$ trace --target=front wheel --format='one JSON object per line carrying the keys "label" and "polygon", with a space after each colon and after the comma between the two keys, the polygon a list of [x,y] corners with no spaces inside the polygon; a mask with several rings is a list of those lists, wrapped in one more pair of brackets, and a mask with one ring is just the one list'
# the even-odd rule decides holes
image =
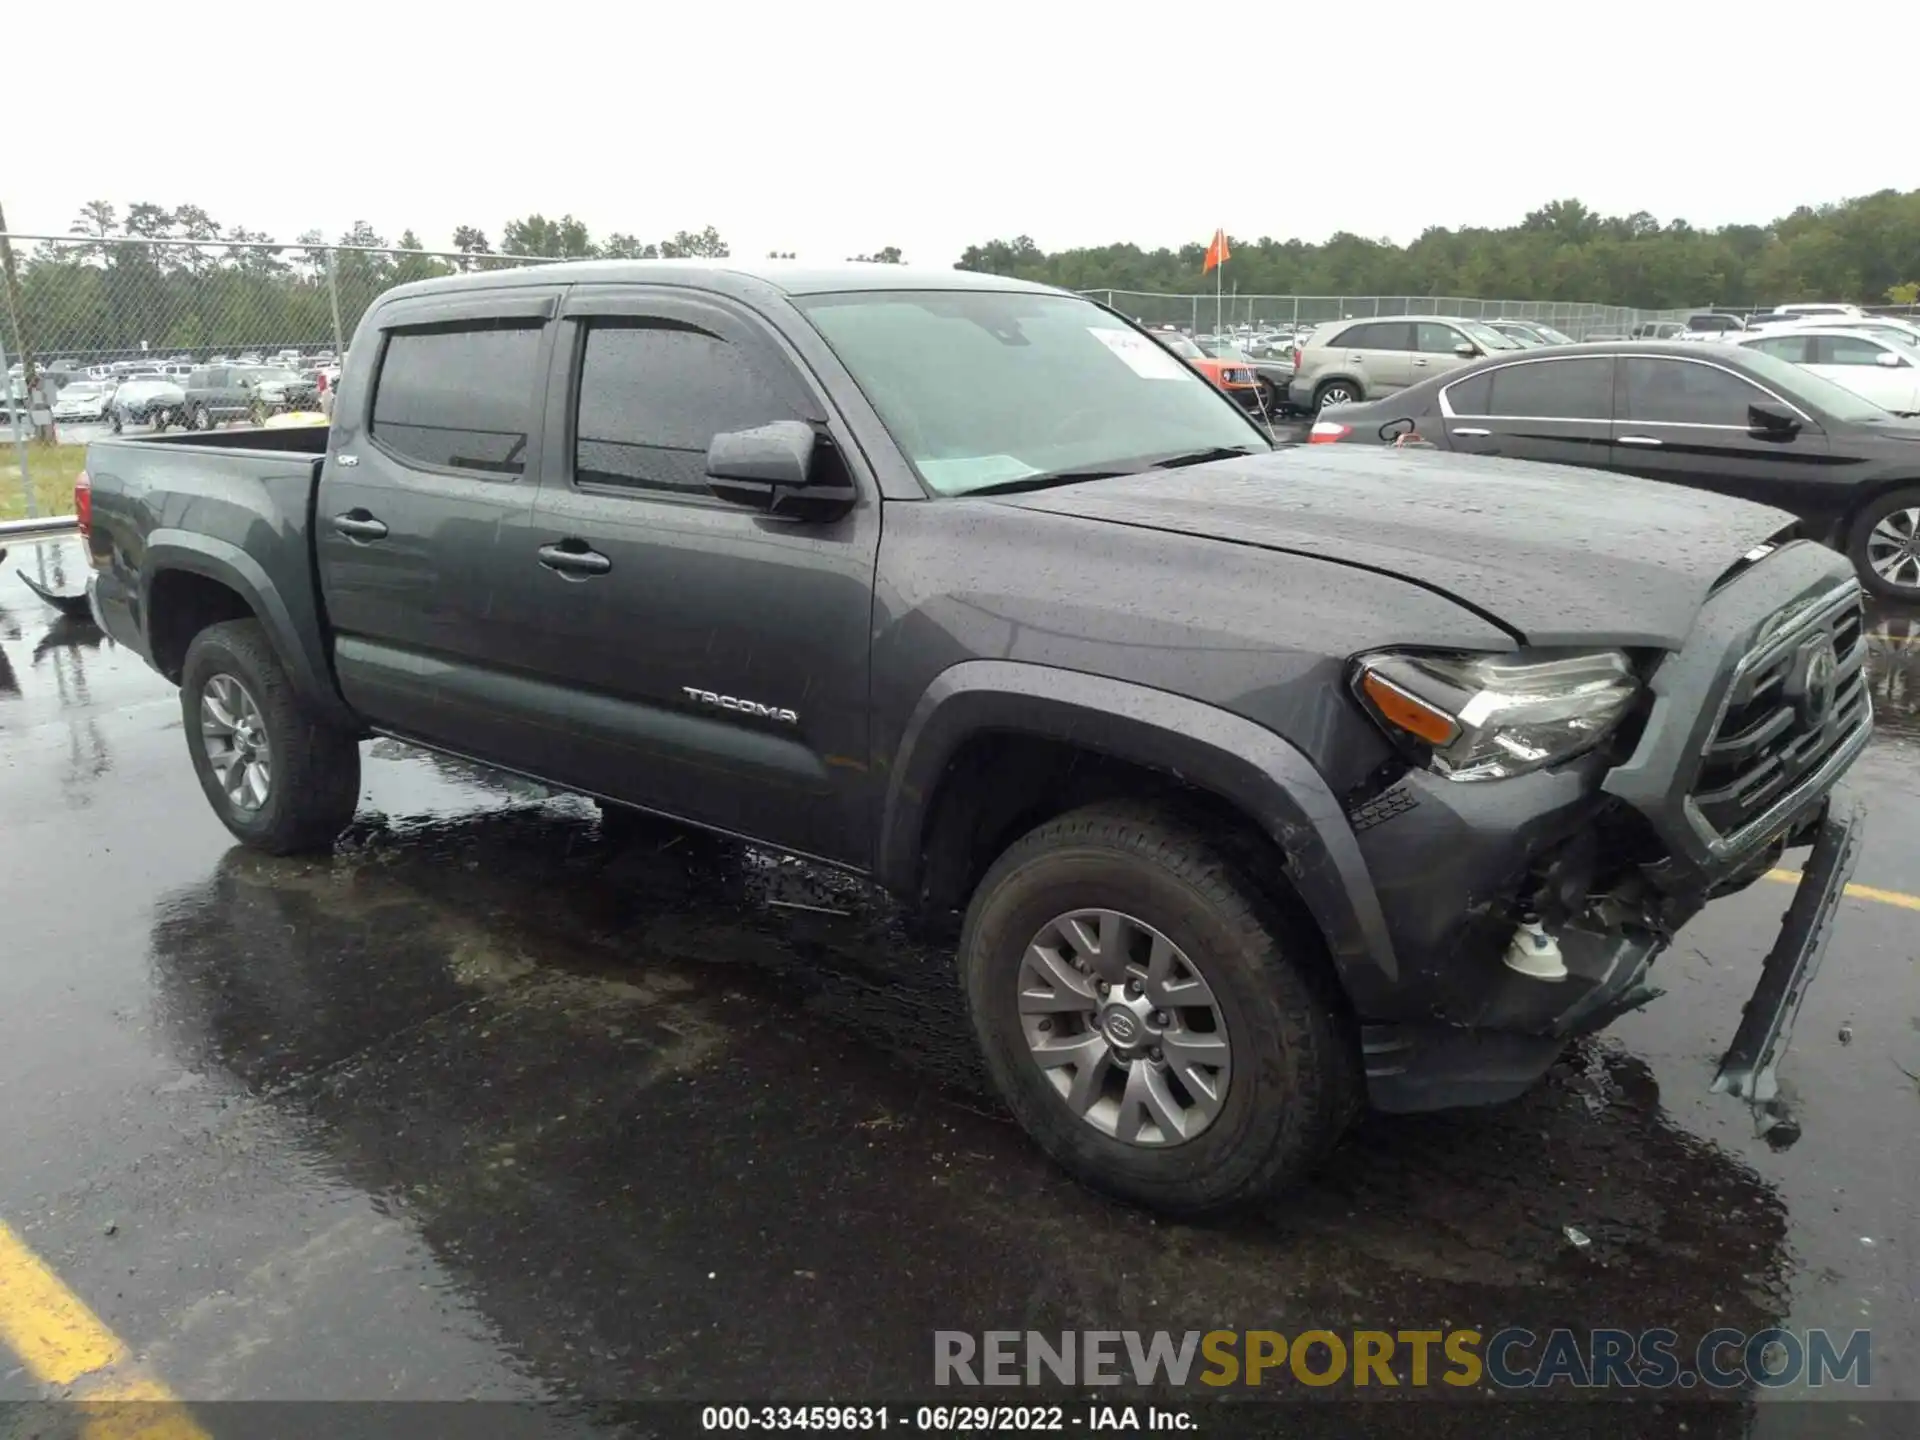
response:
{"label": "front wheel", "polygon": [[1849,532],[1847,549],[1864,587],[1882,597],[1907,601],[1920,600],[1920,487],[1909,487],[1877,497],[1858,513]]}
{"label": "front wheel", "polygon": [[211,431],[214,427],[214,422],[208,409],[204,404],[196,407],[191,416],[191,428],[202,432]]}
{"label": "front wheel", "polygon": [[201,631],[188,646],[179,692],[192,763],[210,803],[223,823],[241,842],[275,855],[328,849],[353,817],[360,786],[359,751],[354,737],[317,719],[296,691],[257,620],[223,622]]}
{"label": "front wheel", "polygon": [[989,1072],[1016,1119],[1051,1157],[1089,1186],[1169,1213],[1200,1214],[1255,1200],[1300,1180],[1326,1154],[1356,1112],[1361,1094],[1357,1049],[1313,937],[1286,926],[1204,832],[1157,808],[1110,803],[1068,813],[1027,834],[995,863],[971,900],[959,954],[968,1004]]}

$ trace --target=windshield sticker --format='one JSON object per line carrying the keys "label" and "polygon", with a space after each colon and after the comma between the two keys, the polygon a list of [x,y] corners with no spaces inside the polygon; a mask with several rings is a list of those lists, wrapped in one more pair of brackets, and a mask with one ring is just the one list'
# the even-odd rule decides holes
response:
{"label": "windshield sticker", "polygon": [[1192,378],[1192,373],[1177,359],[1156,342],[1143,335],[1129,331],[1106,328],[1088,327],[1088,332],[1105,345],[1132,370],[1143,378],[1176,380]]}

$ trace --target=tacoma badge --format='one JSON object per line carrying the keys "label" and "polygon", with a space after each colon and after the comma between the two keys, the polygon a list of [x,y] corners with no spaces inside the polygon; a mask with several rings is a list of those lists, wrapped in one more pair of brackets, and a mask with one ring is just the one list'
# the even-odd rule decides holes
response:
{"label": "tacoma badge", "polygon": [[692,700],[698,703],[744,714],[767,718],[786,724],[798,725],[798,714],[792,709],[770,706],[753,701],[745,700],[694,687],[683,687],[683,692]]}

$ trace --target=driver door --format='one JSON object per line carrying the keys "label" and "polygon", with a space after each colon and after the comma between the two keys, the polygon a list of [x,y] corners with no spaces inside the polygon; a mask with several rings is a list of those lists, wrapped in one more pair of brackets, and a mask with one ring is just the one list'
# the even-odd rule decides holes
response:
{"label": "driver door", "polygon": [[[543,772],[592,793],[823,858],[863,866],[870,863],[868,671],[880,507],[821,396],[760,318],[682,293],[581,285],[566,300],[549,398],[542,482],[522,555],[529,619],[544,640],[537,678],[559,689]],[[826,441],[814,464],[844,464],[862,496],[852,510],[830,521],[781,519],[715,498],[705,483],[704,456],[713,435],[782,420],[807,420]]]}

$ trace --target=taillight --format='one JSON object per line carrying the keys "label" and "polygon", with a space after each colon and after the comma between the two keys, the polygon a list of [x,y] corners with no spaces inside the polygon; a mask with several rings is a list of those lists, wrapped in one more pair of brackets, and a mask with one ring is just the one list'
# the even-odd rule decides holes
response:
{"label": "taillight", "polygon": [[74,509],[79,531],[84,536],[90,535],[92,520],[91,481],[84,468],[78,473],[74,485],[73,495]]}
{"label": "taillight", "polygon": [[1293,368],[1298,371],[1302,362],[1302,348],[1296,345],[1292,350],[1291,356]]}
{"label": "taillight", "polygon": [[1313,444],[1335,443],[1344,439],[1353,433],[1352,427],[1329,420],[1319,420],[1314,423],[1309,433],[1308,443]]}

